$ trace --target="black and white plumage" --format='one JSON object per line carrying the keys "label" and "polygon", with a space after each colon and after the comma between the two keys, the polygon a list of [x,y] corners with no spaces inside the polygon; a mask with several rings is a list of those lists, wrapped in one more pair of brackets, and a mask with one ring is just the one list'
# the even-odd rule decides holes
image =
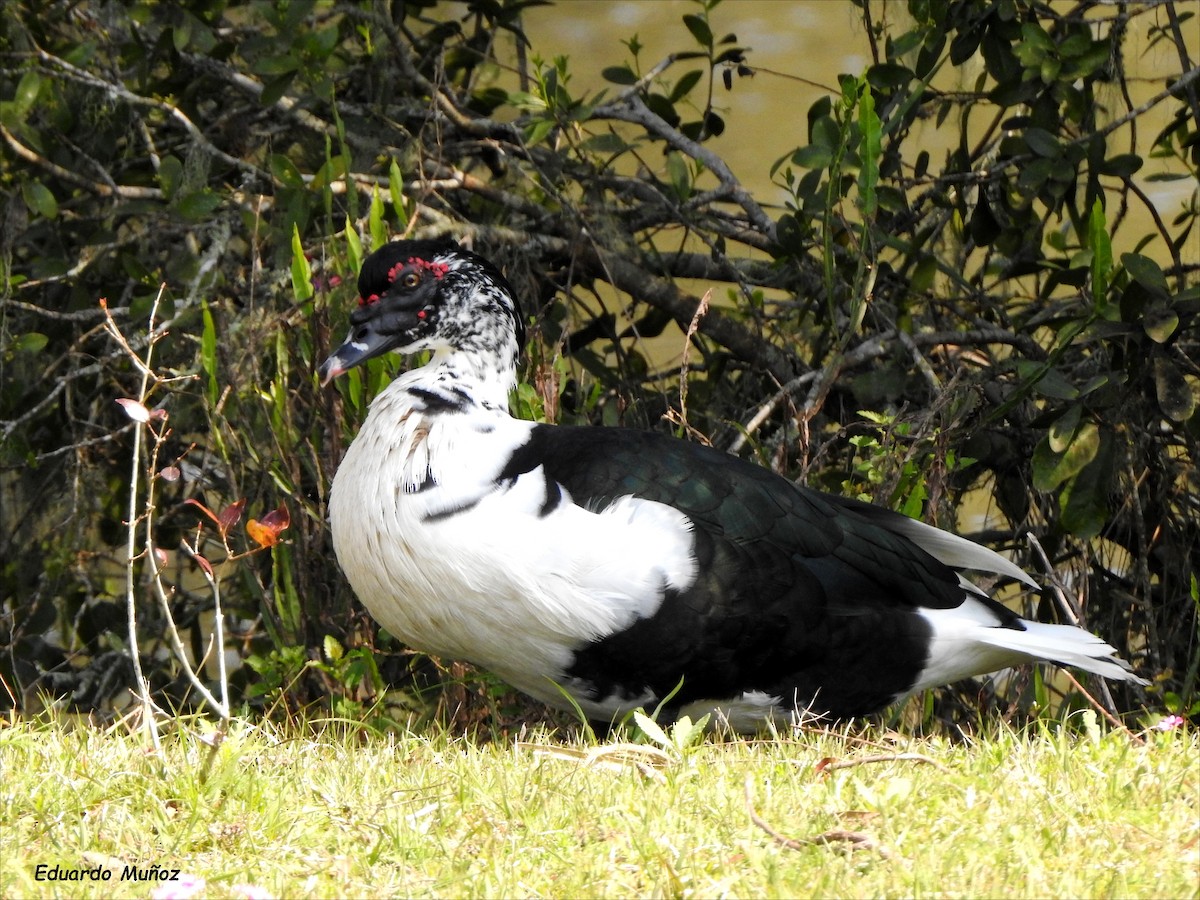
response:
{"label": "black and white plumage", "polygon": [[474,663],[542,701],[563,707],[565,690],[592,719],[607,721],[639,706],[651,707],[679,687],[671,704],[692,714],[716,708],[735,728],[748,729],[796,708],[842,717],[870,713],[909,693],[1033,660],[1048,660],[1113,678],[1140,682],[1113,647],[1081,628],[1024,621],[961,577],[961,568],[989,572],[1034,584],[1017,566],[984,547],[882,508],[805,489],[761,467],[715,450],[663,435],[620,428],[548,426],[515,419],[506,411],[525,334],[519,308],[505,279],[490,263],[450,242],[399,241],[378,250],[363,264],[349,338],[320,368],[324,382],[383,352],[433,351],[429,363],[401,375],[380,393],[335,475],[329,508],[336,555],[357,596],[388,631],[417,650]]}

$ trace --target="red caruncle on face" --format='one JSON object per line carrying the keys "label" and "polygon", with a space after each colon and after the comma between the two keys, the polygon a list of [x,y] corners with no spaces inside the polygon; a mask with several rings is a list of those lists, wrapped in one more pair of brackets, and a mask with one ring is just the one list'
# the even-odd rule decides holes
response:
{"label": "red caruncle on face", "polygon": [[[396,264],[388,271],[387,276],[389,284],[394,283],[396,279],[403,271],[411,269],[430,273],[436,279],[442,278],[449,270],[449,265],[445,263],[427,260],[416,257],[411,257],[407,260]],[[368,305],[380,301],[380,295],[374,293],[364,297],[358,298],[358,306]],[[424,318],[423,313],[419,317]]]}

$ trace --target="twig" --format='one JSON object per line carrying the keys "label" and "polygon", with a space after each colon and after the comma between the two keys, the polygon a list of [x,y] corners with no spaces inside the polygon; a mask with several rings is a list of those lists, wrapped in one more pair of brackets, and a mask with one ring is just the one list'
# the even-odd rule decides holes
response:
{"label": "twig", "polygon": [[[134,566],[137,555],[137,530],[141,517],[137,514],[141,460],[144,438],[143,428],[135,428],[131,463],[127,513],[126,604],[128,635],[128,651],[133,668],[142,712],[143,724],[149,735],[155,752],[161,754],[162,749],[157,727],[157,720],[151,700],[148,683],[141,668],[137,627],[137,611]],[[112,317],[105,315],[105,327],[129,353],[142,372],[142,377],[137,400],[143,407],[150,391],[152,375],[149,365],[153,353],[154,341],[147,343],[145,361],[141,360],[129,347]],[[148,331],[153,334],[158,307],[165,290],[165,283],[157,293],[149,314]],[[102,299],[101,304],[106,311],[106,305]]]}
{"label": "twig", "polygon": [[[170,609],[170,603],[165,586],[162,581],[161,572],[154,554],[151,531],[147,527],[147,556],[151,569],[151,580],[166,622],[169,643],[188,680],[206,702],[210,704],[222,719],[229,719],[228,704],[218,700],[204,684],[189,662],[186,650]],[[218,659],[223,659],[224,649],[223,645],[217,645]],[[223,679],[221,687],[223,694],[228,694]]]}
{"label": "twig", "polygon": [[101,196],[108,197],[116,196],[126,199],[162,199],[163,195],[160,189],[140,186],[109,185],[93,181],[54,163],[24,145],[1,124],[0,134],[15,154],[36,165],[58,178],[89,190]]}
{"label": "twig", "polygon": [[[130,649],[145,717],[149,723],[156,750],[161,750],[157,733],[157,721],[152,709],[148,684],[142,674],[138,652],[134,566],[137,555],[137,529],[140,523],[145,530],[143,554],[150,568],[150,578],[167,624],[167,634],[174,653],[190,683],[224,720],[229,720],[228,687],[225,671],[223,623],[219,589],[207,570],[204,574],[213,590],[216,609],[216,639],[222,696],[220,701],[205,686],[189,662],[185,647],[171,612],[154,542],[153,518],[155,507],[154,472],[159,449],[167,434],[150,428],[149,422],[140,422],[148,427],[155,440],[149,466],[150,475],[143,514],[137,515],[142,456],[145,437],[142,427],[136,427],[129,499],[126,578],[127,584],[127,613]],[[151,365],[154,344],[166,333],[163,326],[156,327],[157,311],[166,287],[163,283],[150,311],[145,358],[138,357],[101,300],[105,314],[104,327],[143,374],[137,402],[144,406],[152,390],[164,381],[155,374]]]}
{"label": "twig", "polygon": [[882,754],[859,757],[853,759],[839,760],[827,757],[819,761],[814,768],[819,773],[823,773],[843,769],[852,768],[860,765],[899,761],[912,761],[931,765],[943,772],[950,772],[949,768],[932,758],[922,754],[910,752],[904,752],[893,754]]}
{"label": "twig", "polygon": [[728,192],[732,200],[744,210],[755,229],[772,241],[776,241],[776,223],[741,184],[723,159],[707,148],[678,131],[647,107],[638,94],[634,93],[618,102],[609,103],[596,108],[592,115],[592,119],[613,119],[641,125],[679,151],[703,164],[713,174]]}
{"label": "twig", "polygon": [[[1065,617],[1076,627],[1084,627],[1082,612],[1078,605],[1070,599],[1040,543],[1032,532],[1027,532],[1026,536],[1040,561],[1047,580]],[[1071,682],[1088,700],[1097,709],[1113,724],[1132,736],[1132,732],[1113,715],[1116,705],[1106,682],[1102,680],[1099,682],[1105,702],[1101,702],[1091,695],[1065,667],[1062,671]]]}
{"label": "twig", "polygon": [[753,824],[763,831],[778,844],[788,849],[799,850],[809,846],[847,844],[852,849],[875,850],[883,859],[890,859],[893,855],[891,851],[871,836],[863,832],[838,829],[825,832],[809,838],[792,838],[781,834],[759,816],[754,807],[753,798],[753,776],[747,775],[745,782],[745,802],[749,818]]}
{"label": "twig", "polygon": [[702,296],[686,332],[685,339],[683,346],[679,381],[680,420],[685,429],[691,430],[687,420],[687,394],[689,359],[692,341],[698,330],[701,321],[708,311],[712,292],[710,288]]}
{"label": "twig", "polygon": [[[745,443],[766,420],[782,400],[821,379],[827,379],[827,373],[824,369],[807,372],[787,382],[763,405],[731,443],[728,452],[737,453]],[[889,331],[865,341],[850,351],[842,355],[838,371],[859,365],[883,355],[889,351],[889,343],[895,336],[895,331]],[[805,405],[805,409],[811,409],[818,386],[814,384]]]}
{"label": "twig", "polygon": [[940,380],[932,366],[917,346],[911,334],[901,329],[896,332],[899,340],[909,351],[914,363],[934,393],[939,394],[942,388]]}
{"label": "twig", "polygon": [[[1197,71],[1191,67],[1191,61],[1188,55],[1186,41],[1180,27],[1180,20],[1174,3],[1167,3],[1166,8],[1174,40],[1173,42],[1178,54],[1181,66],[1184,71]],[[1185,96],[1190,107],[1193,119],[1193,125],[1200,128],[1200,100],[1194,86],[1189,82],[1185,87]]]}
{"label": "twig", "polygon": [[[98,309],[85,309],[76,311],[66,312],[48,309],[33,303],[15,300],[10,298],[4,301],[3,305],[8,307],[17,309],[57,321],[76,322],[90,322],[94,320],[128,315],[129,307],[114,307],[108,306]],[[73,272],[74,276],[79,273]]]}
{"label": "twig", "polygon": [[1062,583],[1037,538],[1032,532],[1026,532],[1026,537],[1042,565],[1044,574],[1049,585],[1061,610],[1070,623],[1078,627],[1081,625],[1081,617],[1079,611],[1068,598],[1063,588]]}
{"label": "twig", "polygon": [[1091,704],[1097,710],[1116,728],[1123,732],[1137,743],[1144,745],[1145,741],[1126,726],[1088,692],[1069,670],[1063,669],[1063,673],[1072,684]]}
{"label": "twig", "polygon": [[235,169],[250,174],[268,184],[274,184],[274,180],[269,173],[221,150],[212,143],[198,126],[180,109],[171,103],[134,93],[122,85],[107,81],[38,47],[36,53],[38,58],[65,77],[87,85],[132,105],[152,108],[164,113],[183,127],[197,147]]}
{"label": "twig", "polygon": [[214,639],[217,655],[218,679],[221,692],[221,703],[217,708],[223,719],[228,720],[230,708],[225,656],[225,645],[223,615],[220,592],[220,581],[213,574],[210,566],[199,562],[199,556],[185,540],[179,543],[186,554],[196,562],[213,594],[214,616]]}
{"label": "twig", "polygon": [[639,78],[634,84],[630,85],[618,93],[613,102],[623,102],[635,94],[639,94],[649,88],[655,79],[677,61],[677,54],[671,53],[655,65]]}

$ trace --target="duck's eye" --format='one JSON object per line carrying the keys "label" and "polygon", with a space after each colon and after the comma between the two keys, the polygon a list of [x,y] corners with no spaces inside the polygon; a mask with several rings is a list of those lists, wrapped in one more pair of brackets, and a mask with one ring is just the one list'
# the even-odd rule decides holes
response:
{"label": "duck's eye", "polygon": [[417,287],[421,282],[421,277],[419,273],[414,271],[411,271],[404,274],[401,279],[401,284],[404,288],[411,289]]}

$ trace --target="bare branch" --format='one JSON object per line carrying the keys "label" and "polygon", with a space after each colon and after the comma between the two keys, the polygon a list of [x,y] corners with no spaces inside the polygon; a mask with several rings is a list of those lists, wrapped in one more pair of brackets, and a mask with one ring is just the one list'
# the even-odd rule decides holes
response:
{"label": "bare branch", "polygon": [[636,93],[621,101],[602,105],[593,111],[592,119],[613,119],[641,125],[679,151],[701,163],[716,176],[721,184],[729,193],[731,200],[739,205],[746,212],[753,227],[770,240],[776,240],[775,222],[763,210],[748,191],[744,189],[722,158],[697,142],[687,137],[649,109]]}
{"label": "bare branch", "polygon": [[229,155],[212,144],[202,130],[195,125],[177,106],[163,101],[137,94],[116,83],[101,78],[39,48],[37,52],[38,57],[49,66],[51,74],[59,74],[103,92],[112,97],[136,106],[148,107],[164,113],[183,127],[198,147],[235,169],[248,173],[268,184],[274,181],[269,173],[236,157]]}
{"label": "bare branch", "polygon": [[20,142],[4,125],[0,125],[0,135],[17,155],[41,168],[57,178],[84,188],[103,197],[119,196],[124,199],[163,199],[161,189],[141,186],[112,186],[85,178],[77,173],[63,168],[46,159]]}

